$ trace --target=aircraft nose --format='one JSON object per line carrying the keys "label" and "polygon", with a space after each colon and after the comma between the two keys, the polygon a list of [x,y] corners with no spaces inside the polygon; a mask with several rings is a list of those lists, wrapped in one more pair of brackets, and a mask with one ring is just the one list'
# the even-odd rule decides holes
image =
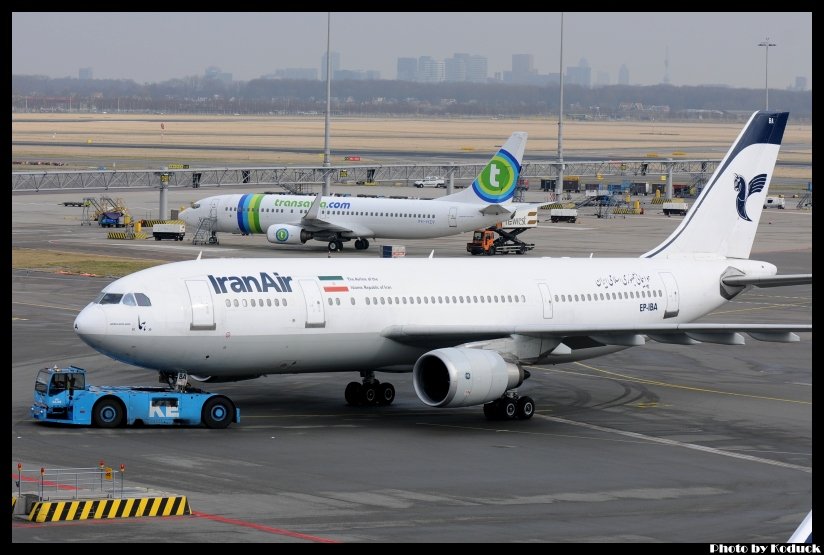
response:
{"label": "aircraft nose", "polygon": [[93,342],[93,338],[105,335],[107,321],[104,313],[101,307],[96,304],[91,304],[83,309],[77,316],[74,322],[74,330],[83,341],[87,343]]}
{"label": "aircraft nose", "polygon": [[186,208],[179,213],[178,217],[182,220],[188,225],[193,225],[192,218],[193,220],[193,214],[194,210],[191,208]]}

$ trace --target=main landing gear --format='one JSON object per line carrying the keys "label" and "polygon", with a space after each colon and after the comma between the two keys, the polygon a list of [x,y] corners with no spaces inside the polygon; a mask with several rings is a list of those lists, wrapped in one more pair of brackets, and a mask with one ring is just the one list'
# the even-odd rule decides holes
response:
{"label": "main landing gear", "polygon": [[520,396],[514,392],[506,392],[502,397],[489,403],[484,404],[483,408],[484,414],[488,420],[496,420],[517,419],[524,420],[529,419],[534,415],[535,409],[534,400],[528,396]]}
{"label": "main landing gear", "polygon": [[357,251],[358,250],[364,250],[368,248],[369,246],[369,242],[367,239],[363,238],[359,238],[355,241],[354,245]]}
{"label": "main landing gear", "polygon": [[348,405],[355,406],[391,405],[395,397],[395,389],[393,385],[389,383],[382,383],[374,377],[374,372],[361,372],[362,380],[362,384],[355,381],[351,382],[346,386],[345,393],[345,398]]}

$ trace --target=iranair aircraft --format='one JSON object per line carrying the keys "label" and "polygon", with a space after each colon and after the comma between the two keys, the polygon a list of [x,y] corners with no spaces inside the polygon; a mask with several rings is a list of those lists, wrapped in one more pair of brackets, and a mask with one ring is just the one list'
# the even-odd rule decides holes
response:
{"label": "iranair aircraft", "polygon": [[266,194],[232,194],[213,196],[197,201],[178,216],[195,229],[204,218],[216,218],[211,231],[250,234],[265,234],[270,243],[300,245],[311,239],[328,242],[329,251],[340,251],[345,241],[355,239],[354,245],[357,250],[368,249],[370,238],[397,239],[414,239],[443,237],[490,226],[509,217],[516,207],[512,202],[516,189],[527,138],[526,132],[514,132],[467,189],[435,199],[406,199],[334,197]]}
{"label": "iranair aircraft", "polygon": [[801,340],[795,332],[812,332],[812,324],[718,324],[693,322],[724,305],[747,288],[805,284],[812,282],[812,274],[778,275],[774,264],[748,259],[789,113],[755,112],[687,215],[666,241],[637,258],[535,258],[531,259],[467,258],[397,258],[353,259],[323,258],[201,259],[170,263],[137,272],[112,282],[75,318],[74,330],[89,346],[121,362],[158,371],[162,380],[181,372],[202,381],[237,381],[272,374],[326,372],[360,373],[361,381],[351,381],[345,388],[345,400],[352,405],[388,405],[394,400],[395,387],[376,378],[377,373],[412,372],[415,392],[423,403],[436,408],[482,405],[487,418],[530,418],[535,410],[534,400],[516,390],[529,375],[522,365],[550,365],[599,357],[652,341],[680,345],[707,343],[743,345],[745,333],[756,340],[787,343]]}

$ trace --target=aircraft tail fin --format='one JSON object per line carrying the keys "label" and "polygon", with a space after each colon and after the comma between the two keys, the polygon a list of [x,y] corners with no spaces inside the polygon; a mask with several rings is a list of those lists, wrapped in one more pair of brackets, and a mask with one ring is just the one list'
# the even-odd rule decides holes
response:
{"label": "aircraft tail fin", "polygon": [[665,241],[641,256],[645,258],[674,256],[696,253],[704,253],[724,257],[745,259],[749,257],[783,136],[789,113],[758,111],[753,114],[740,134],[709,180],[681,223]]}
{"label": "aircraft tail fin", "polygon": [[456,193],[435,199],[456,202],[462,202],[483,205],[510,203],[515,194],[521,169],[524,152],[527,140],[527,132],[514,132],[473,181],[470,187]]}

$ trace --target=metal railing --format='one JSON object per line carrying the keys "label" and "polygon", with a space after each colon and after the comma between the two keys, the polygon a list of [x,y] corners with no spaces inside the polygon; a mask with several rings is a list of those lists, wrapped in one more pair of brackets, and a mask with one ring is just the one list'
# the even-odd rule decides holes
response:
{"label": "metal railing", "polygon": [[[485,166],[484,162],[471,164],[394,164],[356,165],[321,167],[296,167],[202,168],[149,170],[109,170],[12,172],[12,192],[130,189],[160,187],[162,175],[166,180],[162,186],[170,188],[191,188],[247,185],[251,187],[269,186],[278,187],[293,193],[308,192],[308,186],[322,184],[328,172],[333,184],[349,184],[383,182],[412,182],[425,176],[438,174],[448,178],[473,180]],[[603,178],[609,176],[632,177],[674,174],[711,175],[720,161],[708,160],[648,160],[564,161],[564,175],[589,176]],[[559,163],[535,161],[523,163],[521,177],[556,177],[559,169]]]}
{"label": "metal railing", "polygon": [[95,497],[106,498],[123,498],[125,466],[121,464],[119,470],[108,467],[101,461],[98,467],[80,468],[55,468],[49,469],[42,467],[36,470],[24,470],[21,464],[17,464],[17,475],[16,486],[19,499],[24,494],[36,494],[41,502],[54,499],[74,499]]}

